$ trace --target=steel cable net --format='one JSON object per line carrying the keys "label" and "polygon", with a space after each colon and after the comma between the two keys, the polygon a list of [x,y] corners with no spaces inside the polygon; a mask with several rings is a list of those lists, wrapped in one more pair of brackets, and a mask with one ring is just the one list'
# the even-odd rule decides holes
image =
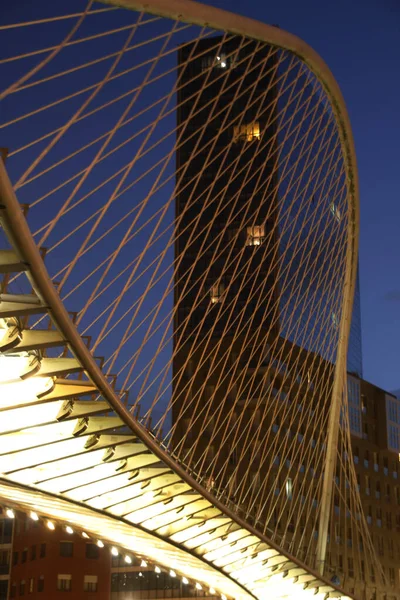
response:
{"label": "steel cable net", "polygon": [[[48,14],[46,3],[36,3],[33,21],[2,25],[3,46],[9,53],[0,60],[2,88],[0,145],[8,149],[7,168],[37,245],[42,249],[49,274],[82,336],[86,336],[93,356],[103,356],[102,368],[134,415],[203,485],[262,532],[307,563],[314,564],[319,522],[329,414],[333,391],[338,351],[348,245],[352,243],[350,185],[338,121],[322,84],[302,60],[289,51],[259,40],[153,15],[76,1],[68,14]],[[365,567],[377,564],[362,512],[352,462],[343,458],[350,450],[347,406],[344,398],[329,543],[332,574],[336,573],[341,546],[334,544],[336,527],[352,528],[354,539],[362,539]],[[22,291],[27,284],[19,276],[3,280],[3,291]],[[30,317],[29,327],[43,326],[43,319]]]}

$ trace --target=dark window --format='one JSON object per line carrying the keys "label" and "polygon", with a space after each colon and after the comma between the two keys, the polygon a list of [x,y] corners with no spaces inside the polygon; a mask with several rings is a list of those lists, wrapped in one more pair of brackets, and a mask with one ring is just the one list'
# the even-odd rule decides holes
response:
{"label": "dark window", "polygon": [[46,544],[44,543],[42,543],[40,547],[40,558],[44,558],[46,555]]}
{"label": "dark window", "polygon": [[25,580],[23,580],[20,582],[19,589],[19,595],[22,596],[25,594]]}
{"label": "dark window", "polygon": [[34,592],[34,578],[30,578],[29,581],[29,592],[30,594]]}
{"label": "dark window", "polygon": [[6,600],[8,597],[8,580],[0,580],[0,598]]}
{"label": "dark window", "polygon": [[24,563],[27,561],[28,551],[27,547],[26,549],[25,547],[22,553],[22,557],[21,562]]}
{"label": "dark window", "polygon": [[73,555],[73,542],[67,541],[61,541],[60,544],[60,556],[65,557],[72,557]]}
{"label": "dark window", "polygon": [[12,535],[13,523],[13,519],[2,519],[0,522],[0,543],[11,543]]}
{"label": "dark window", "polygon": [[9,573],[10,567],[10,551],[6,550],[0,550],[0,575],[6,575]]}
{"label": "dark window", "polygon": [[17,565],[18,563],[18,552],[13,552],[13,565]]}
{"label": "dark window", "polygon": [[40,592],[44,591],[44,577],[45,576],[41,575],[38,580],[37,589],[38,592]]}
{"label": "dark window", "polygon": [[16,593],[17,587],[16,583],[13,583],[11,586],[10,594],[10,598],[14,598],[16,597]]}
{"label": "dark window", "polygon": [[96,545],[91,543],[87,543],[86,546],[86,558],[97,559],[99,558],[99,547]]}
{"label": "dark window", "polygon": [[31,548],[31,560],[35,560],[36,558],[36,545],[33,545]]}

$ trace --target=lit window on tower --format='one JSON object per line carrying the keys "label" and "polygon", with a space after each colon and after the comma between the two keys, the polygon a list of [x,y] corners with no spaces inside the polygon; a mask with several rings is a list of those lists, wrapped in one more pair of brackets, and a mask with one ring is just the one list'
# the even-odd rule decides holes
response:
{"label": "lit window on tower", "polygon": [[222,282],[215,284],[211,287],[210,294],[211,303],[215,304],[216,303],[221,302],[223,293],[224,291],[224,285]]}
{"label": "lit window on tower", "polygon": [[247,227],[247,231],[246,246],[256,246],[261,245],[265,238],[265,225],[258,225],[260,226]]}
{"label": "lit window on tower", "polygon": [[233,138],[233,142],[246,141],[251,141],[260,139],[260,129],[259,122],[252,122],[254,123],[239,125],[234,127]]}
{"label": "lit window on tower", "polygon": [[223,69],[227,67],[227,59],[225,55],[226,54],[221,54],[221,55],[216,57],[216,61],[215,66]]}
{"label": "lit window on tower", "polygon": [[334,203],[331,203],[330,208],[330,210],[332,214],[339,223],[341,219],[341,212],[338,208]]}
{"label": "lit window on tower", "polygon": [[217,55],[210,55],[202,57],[201,62],[201,67],[203,72],[212,68],[223,69],[230,69],[235,68],[236,64],[236,59],[235,54],[228,55],[228,56],[224,53],[220,53]]}
{"label": "lit window on tower", "polygon": [[292,499],[292,479],[288,478],[285,485],[287,498],[290,500]]}

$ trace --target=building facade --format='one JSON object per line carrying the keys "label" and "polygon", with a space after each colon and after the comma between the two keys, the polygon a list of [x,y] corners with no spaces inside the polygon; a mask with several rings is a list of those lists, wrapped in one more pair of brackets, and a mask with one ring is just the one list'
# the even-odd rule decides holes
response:
{"label": "building facade", "polygon": [[13,538],[13,520],[7,517],[6,512],[0,509],[0,600],[7,600],[8,596],[12,546]]}
{"label": "building facade", "polygon": [[[372,571],[368,572],[363,564],[363,550],[359,548],[359,540],[352,540],[351,552],[348,552],[347,564],[343,564],[342,575],[350,587],[355,587],[368,598],[382,598],[388,600],[398,600],[400,596],[400,449],[400,401],[393,395],[362,379],[349,374],[348,378],[350,406],[353,416],[350,420],[353,459],[357,477],[357,483],[364,514],[365,514],[376,554],[381,562],[386,582],[383,586],[377,584],[377,574]],[[339,536],[344,546],[346,537],[344,530]],[[336,559],[338,566],[340,554],[344,554],[342,545],[342,553],[338,549]]]}
{"label": "building facade", "polygon": [[[222,416],[235,402],[235,390],[227,393],[224,378],[227,364],[233,364],[242,351],[246,334],[237,336],[238,322],[253,321],[254,345],[266,347],[271,336],[277,337],[279,330],[279,310],[267,310],[279,305],[277,275],[266,256],[276,254],[278,242],[277,231],[275,123],[273,118],[276,92],[273,83],[277,67],[276,58],[269,46],[237,37],[214,37],[183,46],[178,52],[178,139],[176,185],[175,270],[175,301],[172,420],[174,425],[173,443],[176,449],[195,411],[187,408],[187,398],[193,405],[202,406],[196,420],[190,424],[192,439],[200,435],[201,422],[211,402],[220,404]],[[254,293],[254,272],[259,273],[257,282],[262,281],[262,289],[258,295]],[[238,383],[247,376],[242,366],[238,367]],[[194,449],[190,460],[197,461],[200,457]],[[212,428],[218,430],[218,418]],[[262,244],[263,252],[255,252]],[[196,364],[196,377],[192,376]]]}
{"label": "building facade", "polygon": [[77,600],[108,600],[110,595],[110,556],[109,551],[98,546],[95,541],[84,538],[64,528],[54,526],[51,522],[46,522],[18,512],[14,520],[14,536],[13,540],[9,592],[9,598],[18,598],[26,595],[33,600],[47,598],[57,600],[69,595]]}

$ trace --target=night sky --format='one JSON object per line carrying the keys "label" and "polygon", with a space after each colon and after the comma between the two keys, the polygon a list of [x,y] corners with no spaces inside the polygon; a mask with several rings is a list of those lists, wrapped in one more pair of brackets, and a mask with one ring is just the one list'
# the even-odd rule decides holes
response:
{"label": "night sky", "polygon": [[400,152],[399,148],[400,126],[400,2],[395,0],[280,0],[211,0],[210,4],[271,24],[275,24],[300,37],[315,49],[329,66],[340,86],[347,106],[354,135],[359,172],[361,216],[360,237],[360,267],[364,378],[387,390],[400,389]]}

